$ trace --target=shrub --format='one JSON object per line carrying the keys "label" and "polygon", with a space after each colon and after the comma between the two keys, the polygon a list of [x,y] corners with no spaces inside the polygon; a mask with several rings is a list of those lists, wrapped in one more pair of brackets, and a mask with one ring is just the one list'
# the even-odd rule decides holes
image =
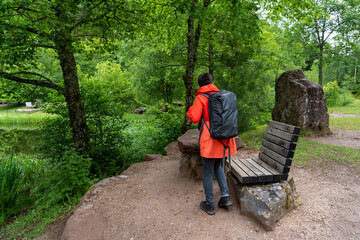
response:
{"label": "shrub", "polygon": [[14,215],[22,211],[29,206],[35,200],[30,195],[32,189],[33,189],[40,172],[44,169],[44,161],[34,156],[28,156],[21,154],[2,159],[0,157],[0,224],[4,222],[5,219]]}
{"label": "shrub", "polygon": [[325,98],[327,106],[344,106],[354,102],[354,98],[350,92],[344,90],[339,87],[337,81],[331,81],[333,82],[328,82],[323,88],[325,96]]}
{"label": "shrub", "polygon": [[93,182],[90,175],[91,159],[80,156],[78,154],[74,149],[67,149],[62,155],[56,156],[47,163],[43,172],[43,176],[33,192],[34,196],[37,198],[36,205],[44,205],[49,206],[64,202],[71,203],[76,200],[86,192],[86,191]]}
{"label": "shrub", "polygon": [[93,160],[92,163],[92,173],[101,178],[114,175],[122,171],[128,166],[129,159],[126,154],[124,154],[122,150],[131,145],[125,138],[123,132],[128,124],[128,121],[123,120],[122,116],[103,116],[94,114],[87,117],[87,121],[89,129],[90,147],[90,155]]}

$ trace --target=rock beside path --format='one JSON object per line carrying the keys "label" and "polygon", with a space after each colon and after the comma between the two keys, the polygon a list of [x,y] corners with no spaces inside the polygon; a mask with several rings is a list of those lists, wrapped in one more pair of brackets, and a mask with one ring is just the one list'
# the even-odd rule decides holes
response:
{"label": "rock beside path", "polygon": [[79,208],[68,220],[62,235],[61,240],[98,240],[103,239],[103,232],[105,228],[105,219],[94,211],[91,206],[87,206],[87,208]]}
{"label": "rock beside path", "polygon": [[283,122],[292,125],[301,127],[303,129],[315,132],[321,131],[326,133],[330,132],[329,127],[329,116],[323,90],[321,86],[306,78],[301,70],[296,70],[285,72],[276,80],[275,89],[275,105],[272,114],[272,119],[276,121]]}
{"label": "rock beside path", "polygon": [[114,181],[118,181],[129,177],[126,175],[120,175],[118,176],[104,179],[99,182],[91,187],[81,200],[75,212],[70,217],[67,221],[63,232],[60,240],[98,240],[103,239],[103,234],[106,224],[106,219],[101,215],[97,213],[94,207],[93,203],[110,183]]}
{"label": "rock beside path", "polygon": [[267,231],[271,231],[275,229],[277,221],[278,221],[286,214],[294,209],[296,192],[295,186],[293,178],[288,181],[284,181],[276,183],[260,185],[242,185],[234,178],[228,174],[228,181],[232,181],[232,183],[228,185],[236,188],[231,191],[235,193],[237,200],[240,204],[241,214],[246,215],[253,218],[263,226]]}

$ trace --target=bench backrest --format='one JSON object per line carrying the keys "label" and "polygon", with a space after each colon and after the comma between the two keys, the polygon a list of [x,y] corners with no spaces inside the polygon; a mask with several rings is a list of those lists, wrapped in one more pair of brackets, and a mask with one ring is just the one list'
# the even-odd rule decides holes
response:
{"label": "bench backrest", "polygon": [[269,120],[268,123],[260,151],[259,157],[262,161],[267,163],[278,171],[283,174],[289,173],[292,160],[301,128],[283,123],[275,121]]}
{"label": "bench backrest", "polygon": [[31,108],[32,107],[32,103],[30,102],[25,102],[26,106],[26,107],[30,107]]}

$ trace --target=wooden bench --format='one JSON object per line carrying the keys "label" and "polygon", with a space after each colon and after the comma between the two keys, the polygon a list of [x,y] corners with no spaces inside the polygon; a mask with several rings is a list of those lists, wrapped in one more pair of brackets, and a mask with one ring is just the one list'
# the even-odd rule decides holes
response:
{"label": "wooden bench", "polygon": [[287,180],[294,153],[301,128],[275,121],[269,120],[268,125],[265,132],[264,137],[258,158],[254,159],[241,159],[236,156],[231,157],[231,173],[243,184],[265,183],[278,182],[282,180]]}

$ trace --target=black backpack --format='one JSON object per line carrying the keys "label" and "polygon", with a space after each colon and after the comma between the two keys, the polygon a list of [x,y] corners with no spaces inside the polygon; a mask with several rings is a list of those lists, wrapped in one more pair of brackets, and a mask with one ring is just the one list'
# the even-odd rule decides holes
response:
{"label": "black backpack", "polygon": [[208,98],[209,102],[209,114],[210,128],[202,117],[199,140],[202,132],[203,122],[208,129],[211,137],[220,141],[224,146],[223,165],[225,161],[225,154],[227,149],[229,153],[229,171],[231,171],[230,148],[228,144],[224,144],[221,140],[226,139],[230,140],[232,138],[238,135],[238,118],[237,103],[237,99],[235,94],[229,91],[225,90],[221,90],[218,92],[210,94],[199,93]]}

